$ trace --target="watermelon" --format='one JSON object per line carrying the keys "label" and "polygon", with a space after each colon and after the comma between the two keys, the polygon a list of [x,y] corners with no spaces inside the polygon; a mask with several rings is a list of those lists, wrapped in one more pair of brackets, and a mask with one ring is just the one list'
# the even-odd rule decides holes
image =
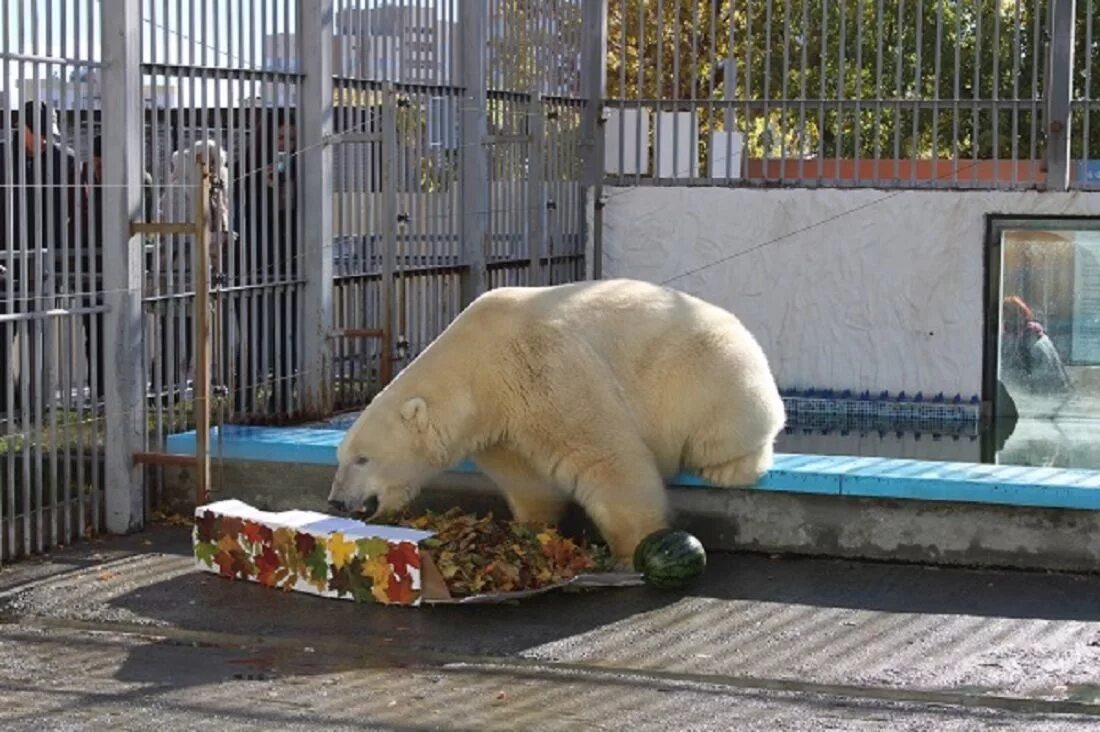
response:
{"label": "watermelon", "polygon": [[676,532],[670,528],[665,528],[653,532],[642,539],[635,548],[633,555],[633,565],[635,570],[639,572],[643,572],[644,558],[650,550],[649,547],[659,540]]}
{"label": "watermelon", "polygon": [[686,531],[669,529],[661,529],[650,534],[639,543],[634,552],[633,561],[635,570],[642,573],[647,584],[662,589],[675,589],[684,587],[703,573],[706,565],[706,552],[700,541]]}

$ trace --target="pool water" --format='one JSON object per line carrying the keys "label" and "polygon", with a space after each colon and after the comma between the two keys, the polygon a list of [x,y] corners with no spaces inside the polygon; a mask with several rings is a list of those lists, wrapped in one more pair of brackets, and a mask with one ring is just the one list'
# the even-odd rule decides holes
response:
{"label": "pool water", "polygon": [[1080,468],[1100,470],[1100,419],[1074,419],[1022,418],[1014,422],[1001,420],[974,434],[952,435],[935,435],[910,431],[892,432],[805,432],[795,428],[791,433],[780,435],[776,449],[781,452],[899,458],[940,461],[984,463],[1041,467]]}

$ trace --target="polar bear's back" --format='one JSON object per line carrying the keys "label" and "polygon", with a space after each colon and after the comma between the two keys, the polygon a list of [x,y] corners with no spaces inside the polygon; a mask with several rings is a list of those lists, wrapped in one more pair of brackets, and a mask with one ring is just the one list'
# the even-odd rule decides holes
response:
{"label": "polar bear's back", "polygon": [[645,371],[662,362],[675,363],[680,370],[690,370],[694,360],[717,357],[743,375],[745,370],[767,365],[766,358],[755,338],[732,313],[685,293],[636,280],[616,279],[583,282],[547,287],[514,287],[498,288],[482,296],[467,312],[479,325],[494,330],[500,338],[520,337],[532,329],[551,328],[566,336],[579,339],[610,364]]}
{"label": "polar bear's back", "polygon": [[749,435],[765,434],[771,437],[783,427],[783,406],[765,355],[755,338],[732,313],[684,293],[635,280],[617,279],[544,287],[500,288],[480,297],[460,318],[463,339],[476,337],[485,353],[497,351],[501,344],[539,354],[537,368],[530,369],[530,393],[548,395],[564,404],[573,393],[585,394],[605,383],[621,395],[659,461],[671,470],[679,462],[685,442],[717,430]]}

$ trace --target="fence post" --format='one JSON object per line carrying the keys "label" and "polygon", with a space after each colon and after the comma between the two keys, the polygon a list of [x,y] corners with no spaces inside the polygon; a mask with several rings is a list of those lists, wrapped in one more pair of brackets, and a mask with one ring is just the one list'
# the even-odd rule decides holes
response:
{"label": "fence post", "polygon": [[1070,180],[1070,150],[1074,61],[1074,40],[1075,0],[1053,0],[1053,11],[1050,59],[1051,79],[1048,104],[1049,118],[1047,125],[1047,190],[1068,190]]}
{"label": "fence post", "polygon": [[381,202],[382,256],[382,279],[381,284],[382,314],[382,337],[380,353],[379,374],[380,385],[385,387],[393,378],[396,311],[396,288],[398,221],[398,168],[397,97],[392,81],[384,84],[381,127],[381,172],[382,194]]}
{"label": "fence post", "polygon": [[[529,264],[529,284],[534,285],[546,285],[546,278],[542,263],[542,259],[545,254],[547,206],[546,157],[546,136],[545,131],[546,105],[541,95],[536,91],[532,91],[529,107],[527,124],[528,136],[528,178],[527,213],[526,217]],[[547,266],[552,268],[553,262],[548,262]]]}
{"label": "fence post", "polygon": [[604,168],[604,135],[603,102],[606,91],[607,0],[583,0],[582,42],[581,53],[582,96],[585,101],[581,133],[583,197],[581,228],[585,247],[586,275],[589,279],[599,279],[602,275],[602,187]]}
{"label": "fence post", "polygon": [[142,215],[143,105],[141,79],[142,0],[102,0],[102,127],[103,149],[111,152],[103,157],[102,221],[103,281],[105,312],[101,346],[104,350],[105,487],[106,527],[110,533],[125,533],[141,528],[144,522],[144,492],[142,468],[134,462],[134,455],[143,450],[145,443],[142,298],[143,265],[142,238],[132,236],[129,223]]}
{"label": "fence post", "polygon": [[465,0],[460,3],[459,28],[459,70],[463,89],[459,119],[461,202],[461,254],[464,267],[461,279],[461,303],[464,307],[489,288],[486,261],[486,243],[489,232],[490,174],[487,142],[488,122],[486,55],[488,16],[488,0]]}
{"label": "fence post", "polygon": [[305,280],[302,308],[302,349],[299,361],[299,409],[307,413],[328,414],[332,411],[333,398],[331,383],[332,356],[330,335],[333,319],[333,156],[329,141],[333,130],[334,104],[332,59],[334,11],[333,0],[299,0],[301,77],[298,108],[300,139],[300,185],[297,193],[300,204],[298,262]]}

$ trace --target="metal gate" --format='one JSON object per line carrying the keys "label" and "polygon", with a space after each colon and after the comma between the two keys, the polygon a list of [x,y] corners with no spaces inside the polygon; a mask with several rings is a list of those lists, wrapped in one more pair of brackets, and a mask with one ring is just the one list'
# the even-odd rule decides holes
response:
{"label": "metal gate", "polygon": [[584,2],[573,0],[544,3],[505,0],[471,3],[442,0],[433,7],[406,4],[367,10],[352,0],[338,0],[334,22],[335,95],[334,154],[334,379],[336,407],[356,407],[426,347],[477,293],[496,286],[564,282],[584,277],[581,141],[583,101],[580,62]]}
{"label": "metal gate", "polygon": [[[492,286],[568,282],[585,276],[586,207],[591,205],[591,169],[602,68],[600,0],[229,0],[47,0],[9,3],[0,15],[0,238],[0,364],[0,561],[44,550],[90,533],[138,529],[160,503],[165,470],[194,460],[165,454],[167,438],[209,420],[214,425],[306,421],[363,404],[428,344],[471,299]],[[196,335],[195,301],[208,300],[209,359]],[[206,231],[207,261],[197,262],[196,222]],[[209,185],[202,222],[196,220],[199,179]]]}
{"label": "metal gate", "polygon": [[90,0],[70,3],[72,12],[61,21],[52,7],[36,3],[5,4],[0,14],[0,385],[0,560],[41,551],[102,530],[105,519],[103,456],[105,424],[103,408],[105,365],[101,359],[107,301],[101,252],[105,240],[102,190],[98,184],[98,115],[93,106],[96,80],[102,72],[98,9]]}

